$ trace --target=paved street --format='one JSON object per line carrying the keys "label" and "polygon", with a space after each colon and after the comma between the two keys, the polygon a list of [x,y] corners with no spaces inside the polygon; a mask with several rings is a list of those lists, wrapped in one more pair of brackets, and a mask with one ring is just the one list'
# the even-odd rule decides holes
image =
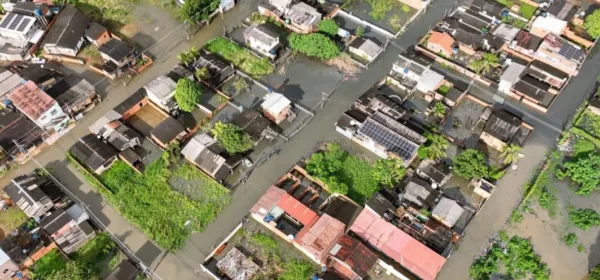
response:
{"label": "paved street", "polygon": [[[256,169],[247,182],[237,188],[233,195],[232,202],[204,232],[194,234],[183,249],[175,253],[166,253],[154,245],[136,228],[128,223],[89,186],[81,175],[66,163],[65,152],[78,138],[86,134],[88,125],[156,76],[164,73],[177,63],[176,54],[193,44],[199,47],[208,40],[221,34],[223,29],[223,22],[218,16],[211,25],[202,29],[192,41],[182,43],[166,50],[167,54],[146,72],[136,78],[127,86],[118,84],[111,88],[104,102],[81,120],[73,130],[35,159],[50,168],[60,181],[87,205],[100,221],[146,263],[163,279],[210,279],[200,271],[199,265],[216,244],[237,224],[269,186],[301,158],[310,155],[317,144],[337,137],[333,126],[341,114],[348,109],[355,99],[377,82],[389,71],[396,56],[404,49],[415,43],[419,37],[424,35],[434,23],[444,16],[445,10],[455,4],[454,0],[441,0],[434,2],[427,12],[410,25],[402,37],[395,41],[369,69],[355,78],[344,83],[333,93],[323,110],[318,110],[314,119],[299,133],[282,147],[281,152]],[[561,127],[593,87],[599,68],[596,61],[599,57],[595,54],[593,59],[589,59],[582,68],[578,77],[574,78],[563,92],[547,114],[540,114],[508,99],[506,103],[510,110],[522,115],[526,121],[535,126],[536,130],[523,150],[526,158],[519,160],[519,168],[516,172],[510,171],[499,182],[495,193],[484,208],[471,224],[459,249],[449,258],[438,279],[468,279],[468,267],[494,233],[501,228],[521,196],[522,187],[531,176],[558,135],[557,127]],[[256,2],[244,1],[224,18],[231,26],[255,9]],[[0,181],[0,185],[6,185],[8,180],[20,174],[32,171],[36,166],[30,162]],[[491,102],[493,94],[479,87],[474,87],[474,94]]]}

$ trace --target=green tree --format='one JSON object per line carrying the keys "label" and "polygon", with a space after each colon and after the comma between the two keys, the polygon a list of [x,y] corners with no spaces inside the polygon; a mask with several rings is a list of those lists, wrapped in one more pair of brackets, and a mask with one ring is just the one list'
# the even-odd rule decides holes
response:
{"label": "green tree", "polygon": [[499,263],[503,260],[504,256],[502,249],[497,245],[493,245],[486,255],[482,256],[474,261],[470,267],[469,272],[471,279],[480,280],[489,280],[491,276],[499,271]]}
{"label": "green tree", "polygon": [[575,233],[571,232],[562,237],[563,242],[569,247],[571,247],[577,244],[578,240],[577,236]]}
{"label": "green tree", "polygon": [[359,38],[363,36],[364,36],[365,30],[365,28],[361,25],[362,26],[358,26],[355,31],[355,36]]}
{"label": "green tree", "polygon": [[178,81],[175,94],[175,99],[181,110],[186,112],[190,112],[195,109],[197,104],[201,102],[201,88],[197,85],[191,80],[187,78],[183,78]]}
{"label": "green tree", "polygon": [[35,263],[32,270],[32,278],[36,280],[39,279],[48,279],[52,273],[56,271],[63,270],[66,266],[66,262],[61,256],[58,249],[52,249],[49,253],[44,256],[37,261]]}
{"label": "green tree", "polygon": [[445,106],[444,106],[442,102],[436,102],[434,107],[433,108],[432,112],[434,116],[434,117],[442,119],[440,118],[442,118],[446,115],[447,111]]}
{"label": "green tree", "polygon": [[431,136],[429,145],[426,149],[428,158],[435,160],[443,158],[447,157],[446,156],[446,150],[449,146],[449,142],[441,135],[437,134]]}
{"label": "green tree", "polygon": [[212,78],[212,76],[208,68],[207,67],[204,67],[196,69],[195,73],[195,77],[199,80],[208,80]]}
{"label": "green tree", "polygon": [[322,59],[327,60],[335,57],[339,55],[340,51],[339,47],[327,36],[321,33],[303,34],[292,33],[288,38],[289,43],[291,48],[308,56],[316,57]]}
{"label": "green tree", "polygon": [[576,156],[586,154],[595,150],[595,145],[590,141],[582,137],[578,139],[577,139],[573,147],[573,151]]}
{"label": "green tree", "polygon": [[326,181],[328,191],[332,193],[342,194],[344,195],[348,194],[348,190],[349,190],[348,186],[344,183],[338,181],[337,177],[331,176],[333,177],[329,177]]}
{"label": "green tree", "polygon": [[86,264],[75,261],[72,261],[66,264],[66,268],[61,270],[56,271],[49,277],[45,279],[50,280],[80,280],[84,279],[89,280],[98,280],[101,278],[95,274],[93,270]]}
{"label": "green tree", "polygon": [[590,272],[588,276],[588,280],[600,280],[600,265],[596,265]]}
{"label": "green tree", "polygon": [[306,168],[309,173],[317,177],[322,178],[328,178],[340,171],[343,167],[344,162],[348,154],[337,144],[333,143],[328,145],[324,151],[313,154],[306,162]]}
{"label": "green tree", "polygon": [[476,60],[472,61],[470,66],[476,73],[478,76],[481,72],[485,73],[489,71],[493,68],[498,66],[499,64],[499,60],[497,56],[493,54],[489,53],[484,53],[482,57]]}
{"label": "green tree", "polygon": [[182,7],[179,10],[180,18],[184,21],[193,24],[208,19],[209,15],[217,9],[219,5],[220,1],[216,0],[186,0]]}
{"label": "green tree", "polygon": [[590,195],[592,191],[596,190],[600,184],[600,167],[600,155],[591,153],[580,156],[564,164],[564,175],[569,176],[575,182],[581,184],[576,192],[577,194],[586,196]]}
{"label": "green tree", "polygon": [[192,63],[194,59],[192,55],[188,52],[185,52],[185,51],[178,54],[177,57],[180,61],[182,63],[187,67],[190,63]]}
{"label": "green tree", "polygon": [[474,149],[468,149],[456,156],[453,163],[454,172],[459,176],[466,178],[483,178],[488,176],[489,172],[489,168],[487,164],[487,160],[484,154]]}
{"label": "green tree", "polygon": [[373,176],[378,180],[381,185],[388,187],[393,187],[403,178],[406,173],[406,170],[403,163],[402,159],[378,159],[375,163],[373,167]]}
{"label": "green tree", "polygon": [[521,147],[515,144],[507,144],[502,150],[500,156],[504,158],[503,163],[507,165],[517,161],[520,153],[521,151]]}
{"label": "green tree", "polygon": [[334,19],[327,19],[320,22],[319,21],[318,27],[319,31],[329,35],[333,36],[337,35],[339,28],[337,24]]}
{"label": "green tree", "polygon": [[592,209],[575,209],[577,210],[572,210],[569,214],[570,221],[574,223],[579,229],[587,230],[592,227],[600,225],[600,216],[597,212]]}
{"label": "green tree", "polygon": [[590,15],[589,15],[585,18],[584,27],[589,35],[593,38],[596,38],[600,36],[600,10],[596,10]]}
{"label": "green tree", "polygon": [[283,264],[283,272],[279,276],[279,280],[299,280],[310,279],[316,271],[311,262],[306,260],[298,259],[294,259]]}
{"label": "green tree", "polygon": [[240,128],[232,124],[225,124],[219,121],[215,125],[211,131],[218,142],[228,153],[232,154],[245,152],[249,150],[254,146],[254,142],[252,140],[249,135]]}

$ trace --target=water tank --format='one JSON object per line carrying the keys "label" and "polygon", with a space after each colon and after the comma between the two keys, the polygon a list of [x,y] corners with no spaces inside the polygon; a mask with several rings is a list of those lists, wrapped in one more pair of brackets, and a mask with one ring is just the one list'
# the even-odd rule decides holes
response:
{"label": "water tank", "polygon": [[43,15],[40,9],[38,8],[37,7],[34,11],[34,14],[38,17],[42,17]]}

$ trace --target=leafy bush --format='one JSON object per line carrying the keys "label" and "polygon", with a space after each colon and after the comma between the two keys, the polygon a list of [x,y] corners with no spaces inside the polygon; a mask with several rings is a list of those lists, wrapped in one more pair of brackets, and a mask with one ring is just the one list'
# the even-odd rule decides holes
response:
{"label": "leafy bush", "polygon": [[179,107],[182,111],[189,112],[193,111],[201,100],[201,91],[200,87],[191,80],[187,78],[183,78],[178,81],[176,86],[175,99]]}
{"label": "leafy bush", "polygon": [[294,280],[307,279],[311,279],[311,278],[315,272],[315,269],[310,261],[304,260],[295,259],[285,263],[283,267],[283,272],[279,276],[279,280]]}
{"label": "leafy bush", "polygon": [[498,235],[501,241],[503,242],[507,242],[511,239],[510,238],[506,231],[502,230],[498,232]]}
{"label": "leafy bush", "polygon": [[220,145],[222,147],[230,154],[240,153],[245,152],[251,149],[254,145],[254,143],[250,136],[240,128],[232,124],[225,124],[219,121],[215,125],[211,131]]}
{"label": "leafy bush", "polygon": [[570,247],[574,246],[578,242],[578,238],[577,238],[576,234],[571,232],[563,236],[562,239],[565,243],[566,245]]}
{"label": "leafy bush", "polygon": [[355,31],[355,36],[360,38],[360,37],[364,36],[365,30],[366,29],[362,26],[358,26]]}
{"label": "leafy bush", "polygon": [[577,190],[576,193],[580,195],[589,196],[591,192],[597,189],[600,184],[600,167],[600,155],[589,153],[586,155],[582,155],[564,164],[564,174],[570,177],[575,182],[581,184]]}
{"label": "leafy bush", "polygon": [[534,252],[531,242],[527,239],[516,236],[513,236],[507,246],[507,255],[504,259],[505,265],[507,269],[507,273],[511,278],[518,279],[522,279],[529,275],[533,276],[534,279],[549,279],[550,272],[546,264],[542,263],[540,256]]}
{"label": "leafy bush", "polygon": [[474,261],[470,267],[469,272],[471,279],[480,280],[489,280],[491,275],[497,273],[499,270],[499,263],[503,260],[504,256],[502,250],[498,245],[494,245],[487,253]]}
{"label": "leafy bush", "polygon": [[510,219],[510,223],[513,224],[517,224],[521,222],[524,218],[522,214],[519,209],[514,209],[511,214]]}
{"label": "leafy bush", "polygon": [[35,263],[32,270],[32,278],[36,280],[39,279],[48,279],[54,272],[65,269],[67,263],[61,256],[58,249],[52,249],[49,253],[44,256],[37,261]]}
{"label": "leafy bush", "polygon": [[330,38],[325,35],[318,33],[306,34],[302,34],[292,33],[288,38],[289,43],[291,48],[304,54],[308,56],[315,57],[325,60],[333,58],[339,55],[340,51],[339,47]]}
{"label": "leafy bush", "polygon": [[376,180],[382,185],[389,187],[393,187],[403,178],[406,173],[406,170],[401,159],[378,159],[373,166],[373,174]]}
{"label": "leafy bush", "polygon": [[223,37],[219,37],[210,41],[205,45],[205,49],[220,56],[224,59],[232,63],[242,71],[256,79],[257,79],[265,75],[273,73],[274,69],[272,65],[269,62],[267,58],[260,59],[253,55],[247,50],[235,43]]}
{"label": "leafy bush", "polygon": [[93,238],[76,251],[71,257],[71,259],[83,262],[92,265],[101,262],[109,257],[117,249],[116,244],[110,237],[107,233],[100,233]]}
{"label": "leafy bush", "polygon": [[56,271],[49,277],[44,279],[51,280],[80,280],[84,279],[89,280],[100,280],[101,278],[94,272],[92,268],[87,265],[83,263],[77,262],[70,262],[66,264],[65,269],[60,270]]}
{"label": "leafy bush", "polygon": [[581,244],[579,244],[577,248],[578,253],[579,252],[581,252],[585,251],[585,247]]}
{"label": "leafy bush", "polygon": [[220,1],[216,0],[186,0],[183,5],[179,10],[180,17],[183,21],[194,24],[203,20],[207,20],[210,14],[218,8]]}
{"label": "leafy bush", "polygon": [[592,209],[578,209],[570,211],[569,216],[570,220],[579,228],[584,230],[588,230],[589,228],[594,227],[600,225],[600,216],[597,212]]}
{"label": "leafy bush", "polygon": [[598,38],[600,35],[600,10],[596,10],[590,15],[589,15],[585,18],[584,27],[589,35],[593,38]]}
{"label": "leafy bush", "polygon": [[600,265],[596,265],[590,272],[588,276],[588,280],[600,280]]}
{"label": "leafy bush", "polygon": [[337,24],[334,19],[326,19],[319,22],[318,27],[319,31],[328,35],[333,36],[337,35],[339,28]]}
{"label": "leafy bush", "polygon": [[429,153],[427,147],[423,146],[420,146],[417,151],[417,155],[419,159],[427,159],[429,157]]}
{"label": "leafy bush", "polygon": [[456,156],[453,163],[454,171],[457,175],[466,178],[482,178],[487,177],[489,173],[489,169],[487,163],[487,159],[483,153],[474,149],[468,149]]}
{"label": "leafy bush", "polygon": [[440,86],[437,90],[438,93],[442,95],[445,95],[449,92],[451,88],[450,87],[446,85],[441,85],[443,86]]}
{"label": "leafy bush", "polygon": [[595,150],[595,145],[590,141],[584,138],[578,138],[573,147],[573,151],[575,155],[579,155],[587,153]]}
{"label": "leafy bush", "polygon": [[552,217],[556,215],[556,206],[557,200],[556,196],[552,193],[546,188],[544,188],[540,196],[539,201],[540,206],[548,211],[548,215]]}

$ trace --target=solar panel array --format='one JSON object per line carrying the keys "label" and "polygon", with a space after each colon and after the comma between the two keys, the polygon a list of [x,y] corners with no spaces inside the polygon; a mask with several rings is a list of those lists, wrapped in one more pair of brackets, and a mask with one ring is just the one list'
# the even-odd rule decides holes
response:
{"label": "solar panel array", "polygon": [[0,24],[0,28],[5,28],[10,30],[14,30],[23,32],[28,25],[33,19],[25,16],[21,14],[11,13],[10,12]]}
{"label": "solar panel array", "polygon": [[583,50],[579,48],[577,48],[569,43],[565,42],[563,42],[560,48],[559,53],[561,55],[570,59],[580,60],[584,55]]}
{"label": "solar panel array", "polygon": [[17,28],[17,31],[24,31],[27,26],[31,21],[33,19],[25,18],[21,21],[21,22]]}
{"label": "solar panel array", "polygon": [[401,157],[405,162],[409,162],[411,160],[419,146],[400,135],[394,132],[390,129],[382,125],[371,119],[367,119],[358,132],[372,139],[373,141],[386,148],[387,151],[394,153]]}
{"label": "solar panel array", "polygon": [[0,28],[6,28],[8,25],[17,14],[13,13],[9,13],[4,19],[0,25]]}

